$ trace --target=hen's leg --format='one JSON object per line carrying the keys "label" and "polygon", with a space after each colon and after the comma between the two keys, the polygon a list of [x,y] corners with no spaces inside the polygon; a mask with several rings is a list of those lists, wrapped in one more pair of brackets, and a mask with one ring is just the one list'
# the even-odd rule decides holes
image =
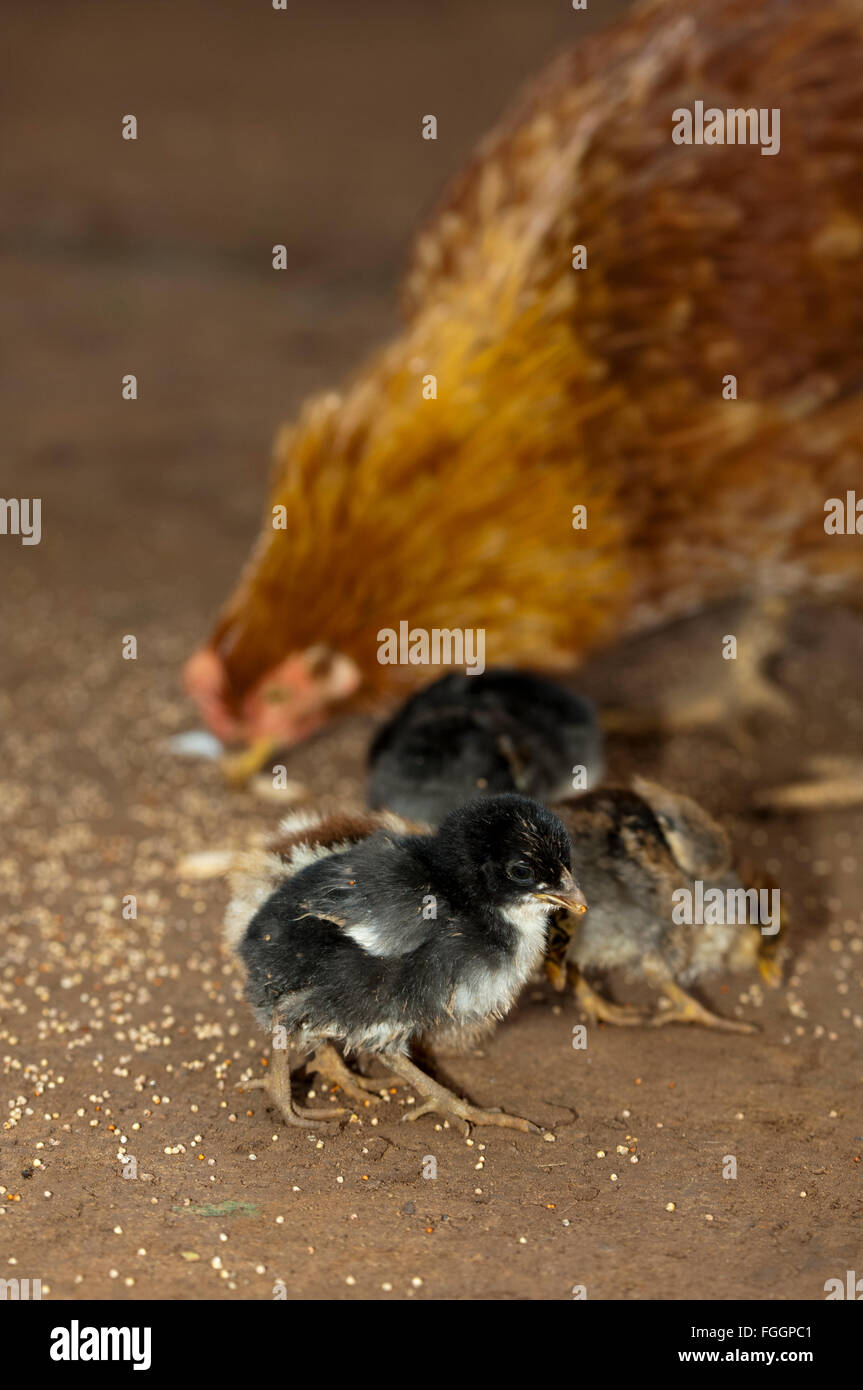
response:
{"label": "hen's leg", "polygon": [[347,1113],[344,1109],[333,1107],[325,1109],[306,1109],[297,1105],[293,1099],[291,1085],[291,1072],[288,1050],[275,1048],[272,1052],[269,1073],[267,1077],[243,1083],[242,1091],[257,1089],[265,1090],[282,1114],[285,1123],[292,1126],[305,1126],[311,1121],[338,1119]]}
{"label": "hen's leg", "polygon": [[794,704],[766,673],[767,663],[786,645],[787,605],[786,600],[775,597],[757,601],[745,616],[738,634],[736,659],[721,660],[722,676],[715,689],[697,696],[671,695],[652,710],[608,710],[602,714],[602,726],[610,733],[636,734],[689,732],[707,727],[723,727],[735,743],[748,749],[753,744],[749,724],[753,717],[787,720],[794,715]]}
{"label": "hen's leg", "polygon": [[432,1079],[406,1057],[400,1054],[388,1055],[385,1060],[387,1066],[409,1083],[425,1098],[423,1103],[402,1116],[404,1121],[413,1121],[426,1114],[433,1112],[459,1121],[464,1133],[469,1135],[470,1125],[491,1125],[519,1130],[526,1133],[543,1134],[542,1130],[530,1121],[507,1113],[498,1109],[485,1110],[475,1107]]}
{"label": "hen's leg", "polygon": [[768,674],[768,664],[787,646],[789,610],[787,601],[777,596],[758,601],[752,606],[742,622],[738,640],[736,660],[722,663],[731,667],[731,691],[728,702],[732,723],[741,728],[751,716],[763,715],[768,719],[788,720],[794,717],[796,705]]}

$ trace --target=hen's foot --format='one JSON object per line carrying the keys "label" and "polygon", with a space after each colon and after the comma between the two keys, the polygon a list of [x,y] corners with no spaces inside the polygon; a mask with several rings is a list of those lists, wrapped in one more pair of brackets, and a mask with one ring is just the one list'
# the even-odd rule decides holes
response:
{"label": "hen's foot", "polygon": [[756,796],[756,803],[759,807],[776,811],[803,812],[824,809],[842,809],[863,803],[863,759],[824,756],[808,759],[806,766],[812,777],[810,781],[794,783],[771,789]]}
{"label": "hen's foot", "polygon": [[543,1130],[528,1120],[497,1109],[486,1110],[475,1107],[435,1081],[406,1058],[401,1055],[387,1058],[387,1064],[425,1098],[422,1103],[403,1116],[403,1121],[413,1121],[428,1113],[436,1113],[444,1117],[456,1119],[465,1136],[469,1135],[471,1125],[490,1125],[518,1130],[525,1133],[543,1134]]}

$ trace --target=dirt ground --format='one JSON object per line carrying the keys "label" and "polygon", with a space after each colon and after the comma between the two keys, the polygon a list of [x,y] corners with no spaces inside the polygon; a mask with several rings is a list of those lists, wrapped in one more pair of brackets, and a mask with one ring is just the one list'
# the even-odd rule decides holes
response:
{"label": "dirt ground", "polygon": [[[587,1050],[572,1049],[575,1006],[538,983],[480,1054],[441,1063],[466,1094],[554,1125],[554,1141],[476,1130],[470,1142],[428,1118],[403,1126],[404,1090],[344,1127],[285,1130],[259,1094],[236,1091],[266,1055],[219,939],[225,886],[179,880],[175,867],[189,850],[241,846],[274,823],[278,807],[224,787],[215,764],[178,759],[165,742],[196,721],[180,690],[179,668],[230,585],[255,531],[273,431],[309,391],[335,382],[394,322],[393,293],[404,243],[418,215],[525,74],[604,13],[577,15],[564,5],[336,3],[278,14],[263,5],[8,2],[5,25],[15,59],[7,86],[0,241],[9,358],[1,380],[4,495],[43,497],[42,544],[1,537],[2,657],[0,1056],[0,1277],[41,1278],[46,1298],[271,1299],[282,1282],[289,1298],[565,1300],[581,1285],[590,1299],[823,1299],[825,1280],[863,1269],[860,1087],[863,1080],[863,814],[757,817],[751,806],[757,788],[795,778],[810,753],[863,755],[863,621],[844,612],[799,611],[777,676],[798,707],[792,723],[764,728],[748,753],[712,734],[610,744],[612,778],[640,770],[700,796],[732,829],[739,851],[774,874],[793,922],[791,959],[780,991],[731,980],[714,997],[718,1010],[760,1022],[755,1038],[690,1029],[591,1029]],[[606,703],[646,702],[667,682],[710,681],[720,634],[736,631],[736,612],[709,615],[611,653],[579,674],[579,685]],[[316,799],[360,803],[369,720],[351,719],[287,756],[289,771]],[[441,122],[436,145],[417,139],[418,118],[433,110]],[[291,269],[279,277],[269,267],[272,244],[287,244]],[[138,375],[139,401],[121,400],[120,378]],[[138,115],[139,141],[120,140],[124,114]],[[137,636],[137,661],[121,659],[124,635]],[[725,1156],[737,1157],[737,1179],[722,1178]],[[137,919],[123,919],[126,895],[137,898]]]}

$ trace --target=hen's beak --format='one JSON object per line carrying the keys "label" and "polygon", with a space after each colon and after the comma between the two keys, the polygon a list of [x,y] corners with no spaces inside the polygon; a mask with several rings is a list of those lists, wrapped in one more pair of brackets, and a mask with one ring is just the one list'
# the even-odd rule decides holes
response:
{"label": "hen's beak", "polygon": [[549,902],[576,915],[583,915],[587,910],[588,905],[583,894],[569,871],[565,870],[560,877],[559,886],[554,890],[546,890],[535,895],[540,899]]}
{"label": "hen's beak", "polygon": [[782,982],[782,967],[779,961],[771,957],[762,957],[758,962],[758,968],[762,978],[767,985],[772,988],[778,988]]}

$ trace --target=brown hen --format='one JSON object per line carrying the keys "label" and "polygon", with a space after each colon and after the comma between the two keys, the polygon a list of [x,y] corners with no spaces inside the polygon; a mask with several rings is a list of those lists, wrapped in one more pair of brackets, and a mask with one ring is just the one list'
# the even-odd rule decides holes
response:
{"label": "brown hen", "polygon": [[[205,648],[188,663],[188,684],[212,727],[225,738],[294,740],[324,722],[334,707],[407,690],[435,674],[425,666],[380,664],[379,632],[384,629],[484,629],[487,662],[560,668],[619,638],[738,594],[860,597],[863,561],[859,540],[825,532],[825,504],[860,481],[863,446],[863,5],[860,0],[695,0],[647,4],[554,63],[484,143],[416,241],[405,285],[406,327],[342,392],[313,399],[277,441],[273,490],[255,551]],[[674,111],[704,107],[779,110],[780,149],[765,155],[758,144],[676,144]]]}

